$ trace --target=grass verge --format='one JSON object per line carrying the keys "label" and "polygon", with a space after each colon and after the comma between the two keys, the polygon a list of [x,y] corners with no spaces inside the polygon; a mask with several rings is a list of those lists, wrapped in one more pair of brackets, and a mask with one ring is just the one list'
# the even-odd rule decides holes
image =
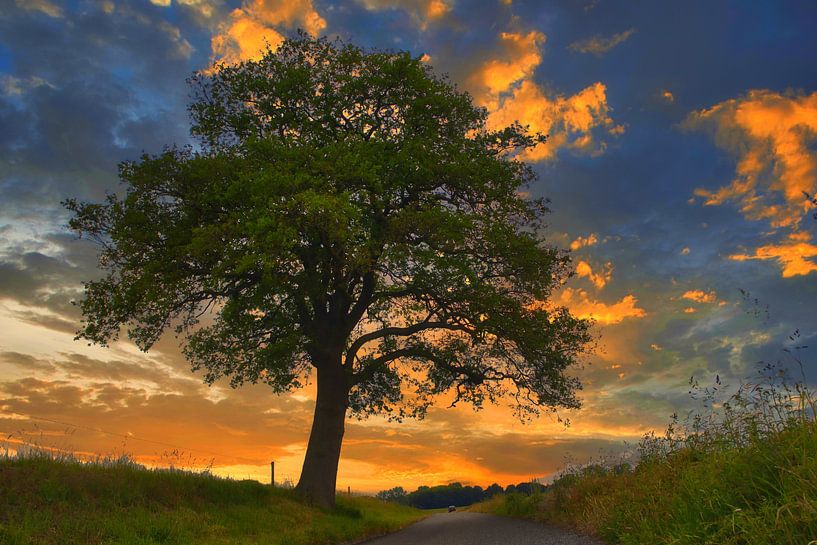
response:
{"label": "grass verge", "polygon": [[534,496],[514,494],[496,497],[473,508],[480,511],[527,518],[565,526],[600,537],[610,543],[631,545],[817,545],[817,429],[813,394],[800,383],[790,386],[779,380],[781,369],[767,366],[765,381],[745,384],[723,404],[712,399],[707,414],[699,414],[682,424],[674,420],[663,436],[646,435],[639,445],[640,462],[633,468],[623,463],[592,464],[564,472],[542,495]]}
{"label": "grass verge", "polygon": [[270,487],[254,481],[237,481],[181,471],[150,470],[126,460],[100,463],[82,463],[70,460],[56,460],[51,455],[30,455],[0,458],[0,542],[5,545],[30,544],[161,544],[165,545],[200,544],[235,544],[306,545],[342,543],[396,530],[424,516],[421,511],[365,497],[340,497],[334,510],[317,509],[298,502],[289,491]]}

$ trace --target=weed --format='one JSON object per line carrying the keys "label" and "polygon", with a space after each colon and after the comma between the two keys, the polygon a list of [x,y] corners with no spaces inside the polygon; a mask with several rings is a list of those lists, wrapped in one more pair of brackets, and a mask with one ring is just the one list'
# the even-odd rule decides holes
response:
{"label": "weed", "polygon": [[316,509],[299,502],[291,492],[249,480],[241,481],[215,477],[208,471],[190,471],[191,461],[172,453],[178,460],[171,468],[147,469],[127,457],[98,457],[89,461],[82,461],[68,453],[33,447],[22,447],[13,452],[0,453],[0,543],[7,544],[167,544],[247,544],[263,542],[273,545],[305,545],[338,543],[395,530],[423,516],[418,510],[365,497],[339,497],[337,508],[330,510]]}
{"label": "weed", "polygon": [[[496,498],[480,510],[562,524],[622,545],[650,544],[683,545],[803,545],[817,542],[817,428],[814,392],[807,386],[800,352],[806,347],[792,346],[785,350],[798,376],[793,376],[782,363],[763,365],[755,376],[731,389],[716,376],[714,383],[703,388],[691,377],[689,394],[703,403],[703,410],[682,417],[674,414],[663,434],[647,433],[634,449],[638,463],[633,466],[628,461],[604,460],[581,466],[569,466],[539,499],[512,495]],[[796,331],[788,340],[796,344],[800,334]]]}

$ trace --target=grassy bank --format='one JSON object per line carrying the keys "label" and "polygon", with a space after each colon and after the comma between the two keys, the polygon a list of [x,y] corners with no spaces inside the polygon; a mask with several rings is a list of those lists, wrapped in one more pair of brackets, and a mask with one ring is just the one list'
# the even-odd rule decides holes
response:
{"label": "grassy bank", "polygon": [[363,497],[340,498],[335,510],[315,509],[296,501],[289,491],[272,488],[254,481],[236,481],[185,472],[149,470],[127,461],[86,464],[31,455],[0,458],[0,543],[6,545],[27,544],[237,544],[304,545],[340,543],[395,530],[423,516],[420,511]]}
{"label": "grassy bank", "polygon": [[594,464],[568,471],[539,496],[510,495],[499,497],[479,506],[480,510],[504,515],[525,517],[566,526],[600,537],[609,543],[687,545],[817,545],[817,428],[815,424],[813,396],[801,386],[789,387],[779,384],[750,384],[724,404],[712,403],[713,409],[704,416],[698,415],[684,425],[674,422],[663,436],[646,436],[640,445],[640,462],[633,468],[626,464]]}

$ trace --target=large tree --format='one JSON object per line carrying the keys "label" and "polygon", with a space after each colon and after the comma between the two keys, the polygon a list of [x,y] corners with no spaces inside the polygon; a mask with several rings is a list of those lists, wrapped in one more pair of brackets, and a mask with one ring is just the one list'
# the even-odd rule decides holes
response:
{"label": "large tree", "polygon": [[531,168],[516,158],[519,152],[545,140],[518,125],[489,131],[486,111],[420,60],[402,52],[367,51],[353,45],[299,34],[257,60],[192,76],[192,133],[200,143],[194,148],[174,148],[120,165],[125,192],[98,204],[68,200],[72,229],[101,243],[100,264],[107,274],[100,280],[88,282],[81,306],[85,319],[78,336],[103,345],[117,337],[121,327],[145,351],[169,328],[184,338],[184,354],[209,384],[227,376],[232,386],[263,381],[279,394],[302,386],[312,373],[317,375],[317,397],[311,433],[297,490],[318,505],[334,503],[337,470],[346,415],[421,416],[436,396],[476,406],[506,396],[524,417],[543,408],[576,407],[578,381],[566,372],[588,340],[588,324],[546,301],[570,273],[568,256],[542,239],[546,201],[529,198],[523,190],[535,177]]}

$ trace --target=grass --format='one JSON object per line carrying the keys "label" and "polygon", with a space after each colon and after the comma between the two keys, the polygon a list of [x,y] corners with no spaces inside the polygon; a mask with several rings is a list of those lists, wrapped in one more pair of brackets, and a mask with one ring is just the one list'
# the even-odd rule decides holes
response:
{"label": "grass", "polygon": [[707,390],[708,410],[681,423],[674,419],[663,436],[647,435],[638,446],[639,462],[634,468],[625,463],[596,463],[565,471],[541,496],[505,495],[478,506],[479,511],[556,523],[621,545],[817,545],[817,429],[814,396],[801,382],[789,387],[776,366],[766,366],[764,381],[745,384],[723,404],[712,398],[713,390]]}
{"label": "grass", "polygon": [[83,463],[67,458],[56,459],[45,451],[33,454],[0,457],[0,542],[5,545],[30,544],[131,544],[135,545],[162,544],[235,544],[306,545],[342,543],[396,530],[424,516],[421,511],[365,497],[338,497],[337,508],[330,510],[317,509],[296,501],[290,491],[272,488],[254,481],[238,481],[181,471],[149,470],[126,459]]}

